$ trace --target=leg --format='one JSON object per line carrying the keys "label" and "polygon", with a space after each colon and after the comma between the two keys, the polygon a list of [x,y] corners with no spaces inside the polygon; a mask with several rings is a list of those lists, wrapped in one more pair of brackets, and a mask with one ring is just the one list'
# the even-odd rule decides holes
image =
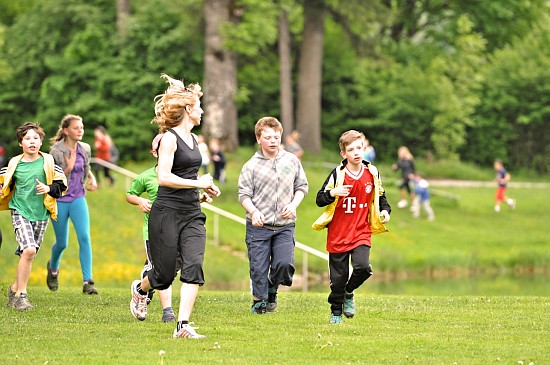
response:
{"label": "leg", "polygon": [[248,255],[250,267],[250,277],[252,285],[252,293],[255,300],[267,300],[268,292],[268,278],[271,249],[271,240],[272,232],[261,227],[255,227],[249,222],[246,223],[246,242],[248,251]]}
{"label": "leg", "polygon": [[351,251],[351,259],[353,270],[352,274],[347,283],[345,288],[345,292],[351,293],[365,282],[372,274],[372,267],[370,263],[370,247],[366,245],[362,245],[357,247]]}
{"label": "leg", "polygon": [[51,253],[50,263],[50,267],[56,277],[60,266],[60,261],[64,251],[68,247],[69,229],[69,215],[70,207],[71,203],[61,202],[57,202],[58,212],[57,221],[52,219],[52,224],[54,229],[56,240],[52,246]]}
{"label": "leg", "polygon": [[330,304],[333,315],[341,316],[342,314],[345,290],[349,275],[349,253],[329,253],[329,274],[331,293],[329,294],[328,301]]}
{"label": "leg", "polygon": [[426,200],[423,202],[423,206],[428,215],[428,221],[433,221],[435,218],[434,212],[430,204],[430,200]]}
{"label": "leg", "polygon": [[27,292],[27,284],[29,279],[33,261],[36,256],[37,251],[34,247],[30,247],[23,250],[20,257],[16,272],[16,280],[12,288],[16,293],[16,296]]}
{"label": "leg", "polygon": [[414,218],[418,218],[420,215],[420,197],[418,196],[416,196],[413,200],[411,208],[412,214]]}
{"label": "leg", "polygon": [[294,249],[295,245],[294,234],[294,224],[281,229],[276,232],[272,239],[270,272],[269,274],[270,288],[277,288],[280,284],[291,287],[295,270],[294,263]]}
{"label": "leg", "polygon": [[71,219],[77,235],[79,246],[79,257],[82,271],[83,281],[88,281],[93,279],[92,264],[92,248],[90,232],[90,222],[88,206],[86,199],[83,197],[72,202],[69,212],[69,215]]}

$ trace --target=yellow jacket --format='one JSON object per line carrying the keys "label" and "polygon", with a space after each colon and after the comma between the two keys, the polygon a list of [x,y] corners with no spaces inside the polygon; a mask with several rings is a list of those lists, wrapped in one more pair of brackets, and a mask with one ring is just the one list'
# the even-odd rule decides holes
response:
{"label": "yellow jacket", "polygon": [[[387,232],[387,228],[382,223],[380,217],[380,206],[382,202],[382,208],[390,213],[391,212],[391,208],[387,202],[385,194],[377,168],[367,161],[363,161],[369,171],[373,177],[375,190],[373,196],[373,204],[370,205],[369,217],[370,227],[372,234]],[[334,169],[324,185],[318,195],[322,193],[330,190],[335,187],[343,185],[345,175],[344,168],[347,162],[345,159],[338,167]],[[313,223],[312,228],[316,230],[321,230],[327,226],[331,221],[338,201],[338,197],[334,197],[334,201],[326,206],[325,210],[321,216]]]}
{"label": "yellow jacket", "polygon": [[[66,177],[61,168],[55,164],[53,157],[50,154],[39,151],[39,152],[44,158],[44,170],[46,177],[46,184],[50,186],[50,191],[48,194],[44,194],[44,205],[50,213],[52,219],[57,220],[57,208],[56,199],[64,195],[67,189],[67,182]],[[14,191],[13,186],[14,182],[12,181],[13,175],[19,162],[22,158],[23,154],[11,158],[7,167],[2,168],[0,176],[0,184],[1,188],[0,201],[0,210],[8,210],[10,206],[8,206]]]}

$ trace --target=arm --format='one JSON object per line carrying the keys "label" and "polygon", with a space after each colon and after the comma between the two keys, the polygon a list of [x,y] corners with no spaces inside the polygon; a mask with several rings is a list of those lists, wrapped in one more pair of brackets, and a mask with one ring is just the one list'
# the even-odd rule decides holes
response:
{"label": "arm", "polygon": [[89,191],[93,191],[97,189],[97,181],[94,174],[92,172],[90,168],[87,177],[87,182],[85,186],[85,189]]}
{"label": "arm", "polygon": [[127,195],[126,196],[126,201],[133,205],[137,205],[142,212],[145,213],[149,213],[151,209],[151,205],[152,203],[150,200],[136,195],[129,194]]}
{"label": "arm", "polygon": [[318,192],[316,198],[316,202],[317,206],[321,207],[326,206],[334,202],[336,196],[331,194],[331,188],[334,187],[336,178],[336,169],[334,169],[329,175],[324,182],[321,188]]}

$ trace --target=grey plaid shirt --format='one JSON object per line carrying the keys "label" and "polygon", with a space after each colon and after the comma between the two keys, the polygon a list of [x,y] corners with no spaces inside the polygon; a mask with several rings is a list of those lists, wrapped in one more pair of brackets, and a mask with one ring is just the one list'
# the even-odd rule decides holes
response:
{"label": "grey plaid shirt", "polygon": [[[305,173],[299,160],[294,154],[281,150],[275,159],[271,160],[263,156],[260,152],[256,152],[252,158],[246,162],[241,171],[238,183],[238,197],[240,202],[247,198],[251,199],[253,204],[265,216],[265,225],[276,226],[284,226],[295,222],[295,218],[289,219],[284,219],[280,217],[283,208],[291,202],[296,192],[301,190],[306,196],[308,192],[308,182]],[[251,220],[250,214],[246,213],[247,220]]]}

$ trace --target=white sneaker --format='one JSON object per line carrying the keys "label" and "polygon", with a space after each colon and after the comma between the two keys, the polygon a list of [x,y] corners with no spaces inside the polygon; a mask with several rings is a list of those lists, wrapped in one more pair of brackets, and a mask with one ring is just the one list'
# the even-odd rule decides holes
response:
{"label": "white sneaker", "polygon": [[407,200],[400,200],[397,205],[399,209],[400,208],[405,208],[408,204]]}
{"label": "white sneaker", "polygon": [[514,199],[508,199],[508,204],[510,208],[510,209],[514,210],[516,206],[516,200]]}
{"label": "white sneaker", "polygon": [[206,336],[196,333],[195,328],[188,324],[184,324],[182,327],[178,332],[177,327],[174,331],[173,336],[175,338],[182,338],[201,339],[206,338]]}
{"label": "white sneaker", "polygon": [[499,211],[500,213],[501,207],[498,205],[497,205],[494,207],[494,211],[498,213]]}
{"label": "white sneaker", "polygon": [[143,295],[140,294],[137,289],[137,286],[140,282],[140,280],[136,280],[132,283],[131,288],[132,298],[130,304],[130,310],[133,317],[141,321],[145,320],[147,315],[147,294]]}

